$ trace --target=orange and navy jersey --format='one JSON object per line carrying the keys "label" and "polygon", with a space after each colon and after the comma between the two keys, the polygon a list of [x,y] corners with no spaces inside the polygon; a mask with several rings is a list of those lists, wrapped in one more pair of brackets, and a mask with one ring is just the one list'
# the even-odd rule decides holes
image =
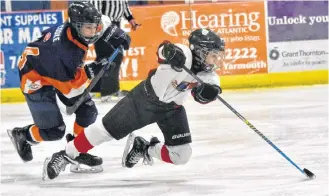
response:
{"label": "orange and navy jersey", "polygon": [[44,86],[52,86],[59,90],[64,95],[68,98],[74,97],[83,93],[83,92],[88,85],[89,81],[83,68],[84,65],[91,63],[96,60],[97,57],[94,45],[87,46],[75,38],[79,36],[74,35],[75,31],[72,30],[67,23],[65,23],[59,26],[52,27],[42,32],[42,36],[37,40],[29,44],[24,51],[18,64],[19,72],[20,70],[21,90],[27,94],[32,93]]}

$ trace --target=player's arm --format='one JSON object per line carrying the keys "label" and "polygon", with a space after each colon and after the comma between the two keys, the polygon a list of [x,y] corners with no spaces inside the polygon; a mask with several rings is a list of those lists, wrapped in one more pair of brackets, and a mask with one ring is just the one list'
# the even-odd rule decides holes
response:
{"label": "player's arm", "polygon": [[107,25],[103,26],[104,30],[102,30],[102,36],[98,39],[94,45],[95,45],[95,49],[99,60],[101,58],[106,58],[111,56],[115,49],[119,47],[123,47],[124,50],[128,50],[130,46],[131,39],[129,35],[124,32],[123,30],[112,24],[111,25]]}
{"label": "player's arm", "polygon": [[159,45],[157,52],[159,66],[156,70],[155,74],[152,76],[151,81],[154,90],[160,101],[163,100],[164,95],[168,86],[172,81],[182,70],[182,66],[184,66],[186,62],[186,58],[184,52],[178,47],[168,41],[165,41]]}
{"label": "player's arm", "polygon": [[205,104],[209,103],[215,100],[217,96],[217,95],[222,93],[222,89],[220,87],[220,83],[218,75],[214,72],[209,73],[203,72],[201,72],[196,75],[204,82],[204,83],[197,86],[193,88],[191,92],[193,97],[195,98],[193,99],[199,103],[204,104]]}
{"label": "player's arm", "polygon": [[182,46],[178,44],[176,45],[168,41],[164,41],[159,47],[157,52],[158,60],[159,63],[170,65],[172,69],[176,71],[176,72],[180,72],[183,70],[182,67],[185,66],[186,62],[187,58],[186,60],[185,48]]}

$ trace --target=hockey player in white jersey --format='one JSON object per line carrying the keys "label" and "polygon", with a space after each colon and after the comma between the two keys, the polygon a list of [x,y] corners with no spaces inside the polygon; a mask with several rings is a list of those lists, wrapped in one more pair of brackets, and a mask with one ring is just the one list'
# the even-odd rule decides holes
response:
{"label": "hockey player in white jersey", "polygon": [[[164,143],[160,142],[157,138],[153,137],[150,142],[141,137],[128,137],[126,148],[123,158],[123,165],[131,169],[140,159],[144,159],[144,163],[153,164],[153,157],[168,163],[179,165],[187,163],[192,153],[192,149],[189,145],[192,141],[186,113],[183,104],[191,92],[194,100],[202,104],[206,104],[215,100],[217,95],[222,92],[219,82],[218,76],[214,70],[221,65],[224,57],[224,41],[217,35],[209,29],[197,29],[190,34],[189,41],[189,46],[178,44],[173,44],[167,41],[163,42],[159,47],[157,52],[159,65],[157,69],[150,71],[149,76],[132,90],[130,91],[128,95],[119,102],[102,118],[102,122],[94,123],[82,132],[72,141],[67,144],[65,150],[53,154],[49,162],[45,163],[44,174],[50,179],[55,179],[68,163],[74,163],[74,158],[81,153],[85,153],[94,147],[104,142],[114,139],[119,140],[136,130],[153,123],[157,123],[164,136]],[[204,83],[200,84],[191,76],[181,68],[185,66],[202,79]]]}

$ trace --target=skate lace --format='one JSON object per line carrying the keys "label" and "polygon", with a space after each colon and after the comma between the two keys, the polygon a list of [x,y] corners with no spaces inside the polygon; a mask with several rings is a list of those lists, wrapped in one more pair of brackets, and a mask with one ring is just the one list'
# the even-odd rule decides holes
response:
{"label": "skate lace", "polygon": [[135,164],[137,164],[140,159],[144,157],[143,156],[142,153],[137,151],[133,151],[129,159],[129,162]]}
{"label": "skate lace", "polygon": [[129,162],[135,164],[137,164],[140,159],[143,158],[143,164],[146,165],[153,165],[153,161],[152,157],[151,157],[145,153],[140,152],[136,151],[133,151],[131,157],[129,158]]}
{"label": "skate lace", "polygon": [[58,173],[62,170],[63,172],[65,169],[65,165],[66,167],[67,163],[64,157],[63,156],[59,156],[55,158],[53,162],[52,162],[50,166],[53,168],[56,173]]}

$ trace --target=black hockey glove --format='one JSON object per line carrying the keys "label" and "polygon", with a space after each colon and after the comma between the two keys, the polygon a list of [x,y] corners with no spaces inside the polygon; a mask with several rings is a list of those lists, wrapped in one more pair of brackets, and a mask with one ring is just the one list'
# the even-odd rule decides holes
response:
{"label": "black hockey glove", "polygon": [[93,79],[95,76],[96,69],[102,65],[99,65],[95,63],[90,63],[92,64],[86,64],[84,67],[84,69],[88,78],[91,79]]}
{"label": "black hockey glove", "polygon": [[222,89],[219,86],[211,84],[205,83],[202,84],[193,88],[191,92],[193,97],[194,97],[194,100],[202,104],[206,104],[215,100],[217,96],[217,95],[222,93]]}
{"label": "black hockey glove", "polygon": [[129,49],[130,44],[131,40],[130,36],[123,31],[123,30],[119,28],[115,25],[110,25],[104,33],[102,37],[102,38],[106,43],[110,44],[116,48],[123,46],[124,51],[125,50]]}
{"label": "black hockey glove", "polygon": [[164,44],[162,53],[163,55],[166,59],[167,63],[171,65],[171,66],[175,71],[180,72],[182,71],[182,68],[185,64],[186,59],[185,55],[181,49],[177,46],[173,44],[169,43],[165,43],[167,44]]}
{"label": "black hockey glove", "polygon": [[128,50],[130,45],[131,39],[129,35],[127,34],[121,29],[114,25],[110,25],[106,30],[100,39],[96,41],[95,45],[95,49],[98,57],[101,58],[106,58],[111,56],[115,49],[121,46],[122,46],[124,50]]}

